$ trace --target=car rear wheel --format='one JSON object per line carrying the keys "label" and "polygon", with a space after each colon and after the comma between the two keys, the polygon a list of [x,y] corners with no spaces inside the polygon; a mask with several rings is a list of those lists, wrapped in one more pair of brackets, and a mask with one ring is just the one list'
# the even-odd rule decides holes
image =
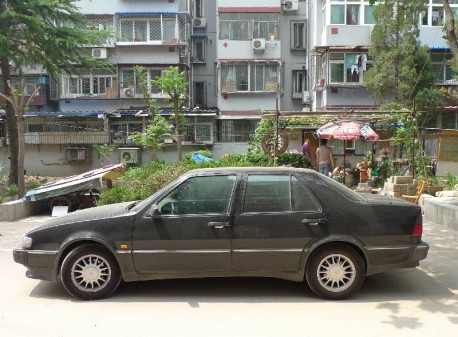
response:
{"label": "car rear wheel", "polygon": [[347,246],[339,245],[335,245],[318,251],[312,255],[306,269],[306,279],[308,284],[312,291],[322,298],[334,300],[338,300],[350,297],[357,292],[363,283],[365,275],[364,266],[364,262],[360,255],[353,249]]}
{"label": "car rear wheel", "polygon": [[61,267],[61,280],[64,287],[71,295],[84,300],[93,300],[103,298],[108,296],[115,291],[119,284],[121,279],[119,267],[116,260],[108,251],[101,247],[96,245],[82,245],[72,250],[65,258]]}

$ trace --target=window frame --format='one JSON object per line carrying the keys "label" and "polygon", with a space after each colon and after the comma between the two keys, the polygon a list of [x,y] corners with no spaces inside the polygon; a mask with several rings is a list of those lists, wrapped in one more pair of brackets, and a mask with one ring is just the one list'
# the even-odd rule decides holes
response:
{"label": "window frame", "polygon": [[[307,49],[307,21],[305,20],[294,20],[290,22],[291,35],[290,42],[290,50],[292,50],[303,51]],[[302,35],[302,39],[301,37],[300,35]]]}
{"label": "window frame", "polygon": [[[219,93],[268,93],[277,92],[277,86],[281,86],[281,76],[279,63],[270,61],[264,62],[257,62],[248,61],[244,62],[225,62],[221,63],[218,73],[220,78],[219,81]],[[261,75],[262,77],[262,90],[259,90],[260,85],[259,80]],[[276,79],[274,83],[269,79]],[[275,69],[266,68],[275,66]],[[269,75],[276,75],[274,76],[267,76]]]}

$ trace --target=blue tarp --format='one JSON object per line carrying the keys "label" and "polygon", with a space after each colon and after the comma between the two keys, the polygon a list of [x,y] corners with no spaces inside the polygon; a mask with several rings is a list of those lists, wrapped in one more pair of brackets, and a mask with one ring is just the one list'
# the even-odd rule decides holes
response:
{"label": "blue tarp", "polygon": [[213,159],[202,155],[198,153],[194,153],[191,158],[193,160],[197,163],[199,164],[203,162],[209,162],[213,160]]}

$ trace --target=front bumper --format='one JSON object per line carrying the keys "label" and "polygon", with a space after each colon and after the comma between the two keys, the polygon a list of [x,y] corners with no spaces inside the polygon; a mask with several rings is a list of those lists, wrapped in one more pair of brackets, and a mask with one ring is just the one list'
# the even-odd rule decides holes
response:
{"label": "front bumper", "polygon": [[57,264],[57,251],[29,250],[18,248],[13,250],[13,258],[15,262],[24,265],[28,270],[26,276],[30,278],[44,280],[52,281],[56,281],[58,273],[56,268]]}

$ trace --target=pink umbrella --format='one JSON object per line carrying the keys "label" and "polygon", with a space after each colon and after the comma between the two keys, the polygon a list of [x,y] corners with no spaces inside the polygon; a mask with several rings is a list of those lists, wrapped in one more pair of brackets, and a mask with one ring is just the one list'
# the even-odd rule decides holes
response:
{"label": "pink umbrella", "polygon": [[316,131],[316,135],[321,138],[328,139],[332,137],[342,140],[353,140],[360,139],[372,141],[376,141],[380,138],[371,127],[367,124],[357,121],[343,120],[341,121],[332,121],[321,127]]}
{"label": "pink umbrella", "polygon": [[[336,120],[328,123],[316,130],[315,134],[320,138],[329,139],[332,137],[342,140],[354,140],[361,139],[367,141],[377,141],[379,138],[378,134],[367,124],[362,122],[357,121],[345,120]],[[344,146],[344,163],[343,167],[344,179],[345,184],[345,172],[346,152]]]}

